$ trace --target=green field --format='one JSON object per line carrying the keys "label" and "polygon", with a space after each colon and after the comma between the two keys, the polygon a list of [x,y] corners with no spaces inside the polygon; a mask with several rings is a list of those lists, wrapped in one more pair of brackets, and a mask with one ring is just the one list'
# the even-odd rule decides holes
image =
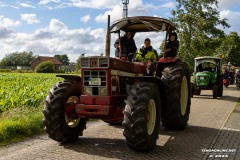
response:
{"label": "green field", "polygon": [[43,127],[42,121],[43,115],[41,111],[43,107],[43,102],[46,96],[52,85],[59,81],[64,80],[55,76],[55,74],[23,73],[0,73],[0,146],[7,144],[11,142],[17,141],[25,137],[43,132]]}
{"label": "green field", "polygon": [[46,96],[48,91],[51,87],[52,85],[61,80],[61,78],[57,78],[54,74],[48,74],[26,73],[0,73],[0,84],[1,82],[0,89],[0,112],[3,112],[13,108],[22,107],[37,107],[42,103]]}

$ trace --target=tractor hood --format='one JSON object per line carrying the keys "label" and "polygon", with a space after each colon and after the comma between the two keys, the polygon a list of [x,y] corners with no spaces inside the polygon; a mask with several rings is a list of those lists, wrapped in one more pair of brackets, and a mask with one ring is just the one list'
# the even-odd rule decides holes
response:
{"label": "tractor hood", "polygon": [[211,73],[207,71],[202,71],[204,72],[197,72],[196,75],[199,76],[206,76],[207,77],[208,76],[209,78]]}
{"label": "tractor hood", "polygon": [[119,32],[121,30],[127,32],[125,31],[136,32],[148,32],[153,31],[157,32],[170,30],[174,30],[176,29],[175,27],[169,20],[161,18],[156,17],[138,16],[136,17],[129,17],[125,18],[115,21],[111,27],[110,26],[110,31],[113,33]]}

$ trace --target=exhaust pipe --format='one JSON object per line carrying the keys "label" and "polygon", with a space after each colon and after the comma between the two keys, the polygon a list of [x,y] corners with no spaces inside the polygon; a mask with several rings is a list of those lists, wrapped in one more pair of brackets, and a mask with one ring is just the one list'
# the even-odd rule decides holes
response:
{"label": "exhaust pipe", "polygon": [[108,15],[108,20],[107,29],[106,38],[105,51],[105,55],[106,57],[110,57],[110,41],[111,37],[110,30],[110,15]]}

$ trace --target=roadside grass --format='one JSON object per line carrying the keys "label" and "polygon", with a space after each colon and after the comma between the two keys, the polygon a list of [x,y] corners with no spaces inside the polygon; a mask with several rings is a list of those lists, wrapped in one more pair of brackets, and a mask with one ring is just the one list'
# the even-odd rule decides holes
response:
{"label": "roadside grass", "polygon": [[43,133],[44,132],[43,127],[44,129],[44,126],[42,122],[43,115],[41,111],[42,109],[42,105],[38,107],[25,107],[15,108],[11,110],[4,112],[0,115],[0,146],[4,146],[10,143],[20,141],[27,137],[34,135]]}

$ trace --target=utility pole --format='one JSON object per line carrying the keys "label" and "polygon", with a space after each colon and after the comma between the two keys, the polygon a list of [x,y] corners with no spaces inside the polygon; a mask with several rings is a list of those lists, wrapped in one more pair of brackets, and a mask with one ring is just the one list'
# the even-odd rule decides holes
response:
{"label": "utility pole", "polygon": [[122,0],[123,8],[123,18],[129,17],[128,16],[128,6],[127,5],[129,4],[129,0]]}

